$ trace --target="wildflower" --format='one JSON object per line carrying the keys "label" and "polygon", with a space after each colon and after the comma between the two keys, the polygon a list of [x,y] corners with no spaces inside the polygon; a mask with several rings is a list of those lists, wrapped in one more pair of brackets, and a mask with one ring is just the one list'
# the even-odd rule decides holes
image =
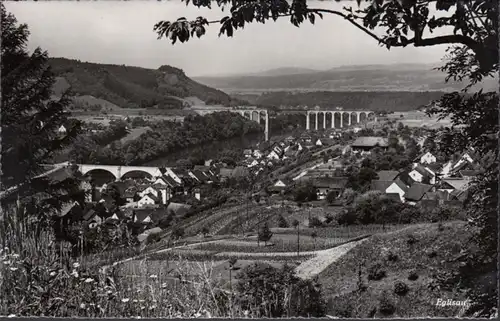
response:
{"label": "wildflower", "polygon": [[121,300],[124,304],[125,303],[129,302],[130,299],[128,298],[124,298]]}
{"label": "wildflower", "polygon": [[7,260],[3,262],[5,265],[10,265],[11,263],[11,261],[9,260]]}
{"label": "wildflower", "polygon": [[75,262],[74,264],[73,262],[73,266],[76,270],[76,268],[80,267],[80,264],[78,262]]}
{"label": "wildflower", "polygon": [[13,271],[15,271],[19,269],[15,267],[14,267],[10,267],[10,270]]}
{"label": "wildflower", "polygon": [[53,277],[57,274],[55,273],[57,272],[54,271],[50,272],[49,276],[50,274],[50,277]]}
{"label": "wildflower", "polygon": [[151,277],[149,278],[155,279],[159,276],[153,274],[149,276]]}
{"label": "wildflower", "polygon": [[85,283],[89,283],[94,282],[94,279],[90,278],[86,278],[88,279],[85,279]]}
{"label": "wildflower", "polygon": [[12,318],[17,316],[15,314],[11,314],[7,316],[9,317],[7,318]]}
{"label": "wildflower", "polygon": [[77,271],[75,270],[73,270],[71,274],[73,277],[78,278],[79,275]]}
{"label": "wildflower", "polygon": [[133,303],[137,303],[138,301],[139,300],[135,299],[134,298]]}
{"label": "wildflower", "polygon": [[108,290],[107,293],[109,295],[111,295],[113,292],[110,290]]}
{"label": "wildflower", "polygon": [[15,258],[19,258],[19,254],[12,254],[12,257]]}
{"label": "wildflower", "polygon": [[87,306],[83,303],[80,304],[80,309],[85,309],[86,307]]}

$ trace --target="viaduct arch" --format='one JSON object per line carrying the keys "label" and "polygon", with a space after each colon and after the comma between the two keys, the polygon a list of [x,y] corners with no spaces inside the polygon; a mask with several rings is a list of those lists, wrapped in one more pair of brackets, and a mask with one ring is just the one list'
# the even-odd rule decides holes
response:
{"label": "viaduct arch", "polygon": [[330,114],[331,124],[331,128],[337,128],[335,123],[338,118],[340,118],[339,124],[339,128],[342,128],[346,118],[348,126],[359,123],[368,119],[375,117],[375,113],[372,111],[349,111],[341,110],[343,111],[320,110],[315,110],[311,111],[307,111],[306,122],[306,129],[309,130],[311,129],[311,116],[314,115],[315,119],[315,130],[318,130],[319,124],[319,119],[321,113],[322,115],[322,125],[325,130],[326,128],[328,114]]}
{"label": "viaduct arch", "polygon": [[[160,167],[138,166],[131,166],[109,165],[97,165],[81,164],[77,164],[79,170],[83,176],[95,170],[102,170],[110,173],[114,176],[116,180],[120,180],[125,174],[132,172],[143,172],[148,174],[153,177],[158,177],[163,175],[159,168]],[[181,179],[169,168],[165,168],[165,174],[173,178],[176,182],[181,183]]]}

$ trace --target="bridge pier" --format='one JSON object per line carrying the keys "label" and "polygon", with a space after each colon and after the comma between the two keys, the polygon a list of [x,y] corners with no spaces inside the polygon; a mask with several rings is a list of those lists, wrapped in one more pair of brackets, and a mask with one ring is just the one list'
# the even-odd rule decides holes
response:
{"label": "bridge pier", "polygon": [[352,116],[353,112],[356,116],[356,124],[359,124],[361,121],[361,115],[365,113],[365,119],[368,120],[370,116],[375,113],[371,111],[331,111],[313,110],[311,111],[307,111],[306,116],[306,130],[311,130],[310,117],[311,114],[314,114],[315,118],[315,130],[318,130],[319,127],[318,122],[318,114],[323,112],[323,128],[325,129],[327,128],[326,123],[327,116],[326,115],[327,113],[331,113],[331,121],[332,119],[331,129],[336,128],[335,123],[335,114],[339,113],[340,117],[340,128],[344,128],[344,114],[348,114],[348,118],[347,125],[350,126],[353,124]]}

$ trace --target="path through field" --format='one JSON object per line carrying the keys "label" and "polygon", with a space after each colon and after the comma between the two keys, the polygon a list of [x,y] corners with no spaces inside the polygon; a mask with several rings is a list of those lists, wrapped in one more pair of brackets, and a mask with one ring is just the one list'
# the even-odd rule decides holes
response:
{"label": "path through field", "polygon": [[366,238],[361,240],[352,242],[330,249],[317,251],[315,252],[316,256],[300,264],[296,269],[297,276],[303,279],[310,279],[317,275],[352,249],[363,242],[369,238]]}

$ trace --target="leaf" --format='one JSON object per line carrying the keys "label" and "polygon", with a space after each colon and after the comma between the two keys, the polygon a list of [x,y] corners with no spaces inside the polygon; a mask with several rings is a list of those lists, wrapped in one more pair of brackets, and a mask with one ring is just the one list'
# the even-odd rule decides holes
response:
{"label": "leaf", "polygon": [[313,13],[309,14],[309,18],[308,16],[310,22],[312,23],[310,24],[314,24],[315,22],[315,17]]}

